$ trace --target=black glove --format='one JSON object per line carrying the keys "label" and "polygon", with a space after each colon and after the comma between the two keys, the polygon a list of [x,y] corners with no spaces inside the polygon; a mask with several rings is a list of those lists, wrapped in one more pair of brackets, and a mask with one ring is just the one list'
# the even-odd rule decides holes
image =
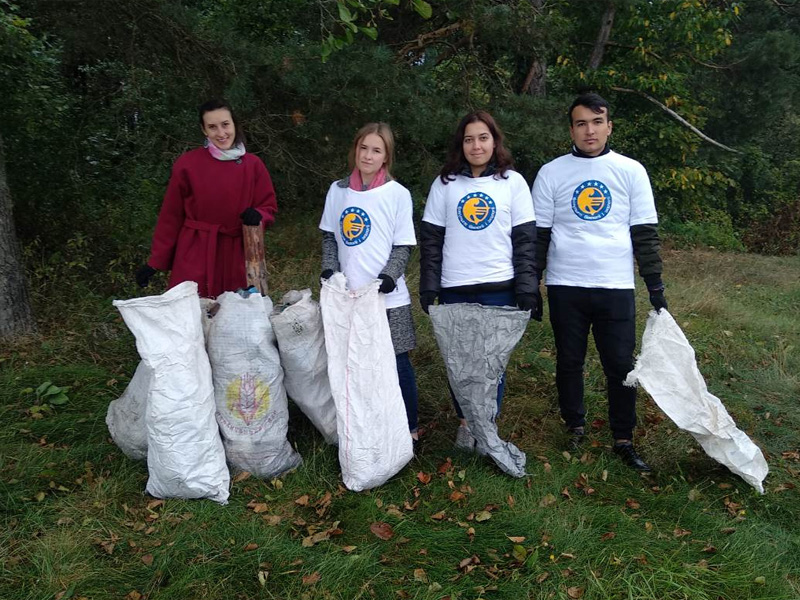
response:
{"label": "black glove", "polygon": [[148,264],[145,264],[136,271],[135,278],[137,284],[142,288],[148,287],[151,277],[158,271],[152,267]]}
{"label": "black glove", "polygon": [[541,322],[543,317],[543,302],[540,289],[538,285],[534,294],[536,301],[536,305],[535,309],[531,311],[531,318],[536,321]]}
{"label": "black glove", "polygon": [[320,275],[320,279],[324,280],[328,280],[334,273],[333,269],[324,269]]}
{"label": "black glove", "polygon": [[262,217],[261,213],[257,210],[251,207],[241,213],[240,217],[244,225],[252,226],[256,226],[260,224]]}
{"label": "black glove", "polygon": [[535,294],[531,293],[523,293],[521,294],[516,294],[516,302],[519,309],[525,311],[531,311],[532,316],[537,309],[537,300]]}
{"label": "black glove", "polygon": [[657,313],[659,313],[661,309],[668,309],[668,305],[664,293],[664,288],[662,287],[659,289],[653,289],[649,290],[649,300],[651,304]]}
{"label": "black glove", "polygon": [[385,274],[379,274],[377,279],[381,280],[381,284],[379,288],[380,293],[387,294],[395,290],[397,286],[393,278]]}
{"label": "black glove", "polygon": [[420,303],[423,311],[427,314],[429,314],[429,307],[435,302],[438,295],[436,292],[426,291],[428,292],[420,292]]}

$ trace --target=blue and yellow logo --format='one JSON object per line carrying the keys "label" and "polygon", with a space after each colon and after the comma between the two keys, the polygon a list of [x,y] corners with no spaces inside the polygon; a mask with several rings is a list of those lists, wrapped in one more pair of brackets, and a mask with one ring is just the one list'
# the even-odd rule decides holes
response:
{"label": "blue and yellow logo", "polygon": [[572,202],[572,208],[575,214],[583,220],[590,221],[596,221],[606,217],[611,208],[612,200],[611,193],[605,184],[596,180],[589,180],[580,184],[574,191]]}
{"label": "blue and yellow logo", "polygon": [[496,206],[494,200],[486,194],[479,192],[471,192],[462,198],[459,202],[457,208],[457,212],[460,223],[469,230],[475,231],[484,229],[492,223],[496,214]]}
{"label": "blue and yellow logo", "polygon": [[340,226],[343,242],[348,246],[354,246],[363,243],[369,236],[371,229],[371,220],[368,214],[363,209],[356,207],[348,207],[343,212],[340,218]]}

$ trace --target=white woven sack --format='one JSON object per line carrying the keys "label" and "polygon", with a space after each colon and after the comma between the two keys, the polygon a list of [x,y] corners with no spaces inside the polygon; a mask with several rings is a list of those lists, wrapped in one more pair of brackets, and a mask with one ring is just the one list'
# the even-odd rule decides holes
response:
{"label": "white woven sack", "polygon": [[287,393],[323,436],[327,443],[334,444],[338,442],[335,405],[331,393],[327,370],[328,357],[326,352],[322,318],[319,304],[312,299],[310,288],[299,291],[291,291],[284,295],[279,305],[275,307],[270,319],[277,341],[285,377],[284,382]]}
{"label": "white woven sack", "polygon": [[656,403],[679,428],[689,432],[700,444],[708,455],[727,467],[763,494],[763,481],[768,472],[768,466],[761,451],[744,432],[740,431],[720,400],[708,391],[704,380],[697,367],[694,350],[678,325],[665,308],[658,312],[650,311],[642,341],[642,349],[635,366],[625,379],[625,385],[632,386],[640,383]]}
{"label": "white woven sack", "polygon": [[217,298],[220,307],[209,323],[207,335],[207,349],[212,371],[217,417],[228,462],[235,467],[263,478],[273,477],[301,465],[302,459],[286,438],[288,427],[288,407],[279,355],[268,316],[272,310],[271,300],[254,293],[245,298],[234,292],[226,292]]}
{"label": "white woven sack", "polygon": [[396,361],[383,296],[378,293],[379,282],[375,281],[356,291],[347,291],[345,275],[337,272],[321,286],[321,306],[328,359],[328,375],[336,407],[339,439],[339,459],[345,486],[355,492],[381,485],[403,468],[413,456],[413,448],[397,374]]}
{"label": "white woven sack", "polygon": [[141,360],[130,382],[121,397],[111,402],[107,410],[106,421],[110,434],[115,443],[126,456],[134,460],[144,460],[147,456],[147,444],[146,411],[148,398],[153,380],[153,371]]}
{"label": "white woven sack", "polygon": [[146,491],[154,497],[207,498],[225,504],[229,495],[230,478],[216,420],[211,371],[203,340],[200,305],[196,282],[184,282],[160,295],[113,302],[136,338],[137,348],[142,359],[155,373],[146,412],[149,478]]}

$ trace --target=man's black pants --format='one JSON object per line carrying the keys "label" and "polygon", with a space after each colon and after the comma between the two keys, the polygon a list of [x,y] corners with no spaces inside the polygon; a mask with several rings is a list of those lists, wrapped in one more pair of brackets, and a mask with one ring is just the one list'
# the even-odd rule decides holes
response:
{"label": "man's black pants", "polygon": [[547,287],[551,322],[556,343],[556,379],[561,415],[569,428],[585,426],[584,385],[583,371],[589,333],[591,329],[607,381],[609,409],[609,423],[614,439],[631,439],[636,422],[636,389],[621,384],[633,367],[633,355],[635,347],[635,298],[633,289],[602,289],[552,285]]}

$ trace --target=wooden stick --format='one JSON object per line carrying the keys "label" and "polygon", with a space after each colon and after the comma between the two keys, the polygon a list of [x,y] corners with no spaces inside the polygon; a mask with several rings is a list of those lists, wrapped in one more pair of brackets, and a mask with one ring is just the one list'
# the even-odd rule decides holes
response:
{"label": "wooden stick", "polygon": [[267,271],[265,259],[264,240],[263,228],[260,224],[255,226],[243,225],[243,233],[247,282],[248,286],[255,286],[264,297],[268,294]]}

